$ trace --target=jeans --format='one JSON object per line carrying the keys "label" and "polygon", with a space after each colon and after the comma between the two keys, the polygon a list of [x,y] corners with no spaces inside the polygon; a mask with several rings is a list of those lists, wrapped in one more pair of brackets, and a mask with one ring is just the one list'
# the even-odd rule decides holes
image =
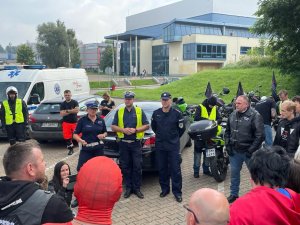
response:
{"label": "jeans", "polygon": [[206,156],[205,153],[205,151],[199,151],[201,152],[195,151],[194,152],[194,164],[193,166],[194,174],[199,174],[200,169],[201,157],[202,153],[203,155],[203,164],[202,162],[203,173],[209,173],[210,171],[208,166],[204,164]]}
{"label": "jeans", "polygon": [[249,159],[251,158],[247,158],[245,153],[240,153],[233,150],[234,155],[229,157],[231,170],[231,181],[230,190],[231,190],[230,194],[234,196],[239,196],[240,177],[240,172],[242,168],[243,162],[245,162],[248,168]]}
{"label": "jeans", "polygon": [[272,133],[272,129],[270,125],[268,125],[264,124],[265,140],[265,144],[268,146],[272,146],[273,140]]}

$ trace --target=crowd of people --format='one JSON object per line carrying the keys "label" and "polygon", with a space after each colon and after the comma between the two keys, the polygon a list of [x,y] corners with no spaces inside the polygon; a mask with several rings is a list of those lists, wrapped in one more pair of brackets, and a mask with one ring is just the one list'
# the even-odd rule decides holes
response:
{"label": "crowd of people", "polygon": [[[123,179],[125,188],[123,198],[129,198],[133,193],[142,200],[144,196],[141,190],[142,182],[142,141],[145,131],[151,127],[156,136],[155,142],[159,171],[160,197],[164,198],[172,191],[175,199],[178,203],[182,203],[182,176],[181,172],[180,139],[186,129],[182,113],[172,106],[172,95],[168,92],[163,92],[160,97],[162,107],[153,112],[150,124],[143,110],[134,104],[135,94],[129,91],[124,94],[124,107],[119,108],[115,114],[111,127],[112,131],[116,132],[120,154],[120,167],[111,159],[104,156],[103,149],[107,131],[103,117],[116,106],[108,93],[104,93],[102,103],[90,102],[86,104],[87,114],[77,121],[78,103],[72,99],[71,91],[65,90],[64,94],[65,100],[61,105],[63,136],[66,142],[69,156],[73,154],[73,139],[79,143],[80,150],[77,167],[76,183],[69,180],[72,178],[70,166],[64,160],[55,164],[53,178],[48,182],[45,172],[45,163],[41,147],[33,140],[25,141],[24,132],[28,114],[22,101],[17,98],[17,90],[10,88],[7,92],[8,100],[2,103],[1,118],[5,123],[10,145],[4,155],[3,164],[6,176],[0,178],[0,224],[112,224],[111,216],[114,205],[121,197]],[[224,137],[227,152],[229,156],[231,174],[230,181],[230,195],[226,198],[223,193],[207,188],[200,189],[193,193],[188,203],[182,206],[187,210],[186,221],[187,225],[198,224],[300,224],[300,151],[299,147],[300,127],[300,96],[296,96],[290,101],[286,90],[280,90],[279,95],[281,101],[276,105],[269,98],[263,98],[253,109],[247,96],[243,95],[238,96],[235,101],[235,109],[228,119]],[[218,113],[216,96],[208,98],[196,108],[194,120],[215,120],[219,125],[222,119]],[[252,189],[243,196],[239,196],[240,172],[244,162],[249,170]],[[195,178],[199,178],[201,155],[205,156],[205,145],[200,141],[195,141],[193,170]],[[270,134],[271,122],[276,118],[280,118],[274,140]],[[78,214],[74,217],[69,205],[78,206]],[[202,165],[204,175],[210,176],[210,168],[206,165]],[[102,112],[102,117],[96,116],[99,108]],[[71,198],[75,199],[71,205]],[[221,127],[218,127],[218,135]]]}

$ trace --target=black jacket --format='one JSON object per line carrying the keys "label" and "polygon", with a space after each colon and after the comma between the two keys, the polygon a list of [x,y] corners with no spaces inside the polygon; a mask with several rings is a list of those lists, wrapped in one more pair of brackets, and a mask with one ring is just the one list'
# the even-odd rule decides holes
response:
{"label": "black jacket", "polygon": [[155,145],[156,149],[164,150],[168,151],[175,150],[179,150],[180,146],[180,138],[184,132],[186,128],[185,127],[184,119],[181,113],[177,110],[173,108],[171,108],[169,112],[166,113],[162,111],[162,108],[156,109],[153,113],[151,121],[151,126],[153,131],[156,135],[156,141]]}
{"label": "black jacket", "polygon": [[264,134],[264,126],[263,119],[257,111],[252,108],[248,108],[246,112],[242,113],[235,111],[230,115],[228,121],[227,126],[225,132],[225,140],[226,146],[238,152],[243,152],[241,153],[247,152],[251,154],[255,151],[259,149],[261,145],[264,140],[265,135]]}
{"label": "black jacket", "polygon": [[51,180],[48,185],[48,189],[51,193],[55,193],[60,196],[64,198],[68,206],[70,206],[72,198],[73,192],[73,190],[69,190],[60,185],[56,185],[58,186],[56,188],[55,185],[53,181]]}
{"label": "black jacket", "polygon": [[296,117],[290,121],[286,119],[284,119],[280,121],[278,126],[273,144],[274,145],[279,145],[286,149],[287,153],[292,153],[294,154],[296,152],[299,145],[300,131],[300,117]]}
{"label": "black jacket", "polygon": [[[13,181],[6,177],[0,177],[0,218],[8,215],[26,201],[35,191],[39,189],[38,184],[28,181]],[[53,195],[48,202],[41,219],[41,224],[48,223],[64,223],[72,221],[73,217],[71,210],[68,207],[63,198],[62,198],[57,195]],[[13,205],[14,202],[20,202],[17,204]]]}

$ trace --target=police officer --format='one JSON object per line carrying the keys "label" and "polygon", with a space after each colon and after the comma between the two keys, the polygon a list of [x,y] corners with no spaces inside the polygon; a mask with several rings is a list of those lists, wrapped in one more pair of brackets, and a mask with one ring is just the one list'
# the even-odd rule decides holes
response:
{"label": "police officer", "polygon": [[[213,96],[209,98],[204,100],[202,104],[199,104],[199,105],[196,109],[194,120],[194,121],[207,120],[207,119],[216,121],[220,123],[222,119],[219,113],[218,112],[216,104],[217,104],[217,98]],[[202,166],[203,170],[203,174],[210,176],[211,176],[210,170],[208,166],[204,163],[206,157],[205,156],[205,142],[200,140],[195,140],[194,143],[194,163],[193,167],[194,171],[194,177],[199,179],[199,175],[201,156],[203,152],[203,157],[204,157]],[[220,125],[218,128],[218,133],[220,133],[221,129]]]}
{"label": "police officer", "polygon": [[[74,132],[73,137],[76,141],[82,145],[79,157],[78,161],[77,170],[78,172],[85,162],[94,157],[103,155],[103,149],[104,145],[103,140],[107,135],[107,131],[105,123],[103,119],[97,116],[98,104],[97,102],[92,101],[86,103],[87,111],[87,115],[79,119],[76,128]],[[82,134],[81,136],[78,134]]]}
{"label": "police officer", "polygon": [[182,202],[182,177],[180,163],[181,163],[180,150],[180,136],[185,132],[184,120],[181,113],[177,110],[171,107],[172,105],[171,94],[167,92],[163,92],[161,96],[162,109],[161,107],[153,112],[151,126],[156,135],[156,140],[155,144],[159,170],[159,179],[161,190],[160,197],[164,197],[169,194],[170,190],[169,182],[171,176],[172,184],[172,191],[174,195],[177,202]]}
{"label": "police officer", "polygon": [[17,99],[18,91],[15,87],[11,86],[6,89],[7,99],[2,102],[1,107],[1,113],[2,129],[6,128],[6,130],[8,138],[10,145],[11,145],[15,144],[17,140],[21,142],[25,142],[26,136],[26,127],[28,119],[28,112],[26,103],[25,103],[22,99],[18,98]]}
{"label": "police officer", "polygon": [[133,105],[135,94],[132,92],[126,92],[124,96],[125,100],[125,107],[121,107],[116,113],[113,122],[111,126],[112,131],[116,132],[118,137],[120,154],[120,163],[124,180],[125,180],[126,190],[124,194],[124,198],[130,197],[131,193],[136,194],[140,199],[145,198],[140,189],[141,185],[142,173],[142,160],[141,141],[144,136],[144,131],[149,129],[149,123],[147,119],[145,114],[141,108]]}

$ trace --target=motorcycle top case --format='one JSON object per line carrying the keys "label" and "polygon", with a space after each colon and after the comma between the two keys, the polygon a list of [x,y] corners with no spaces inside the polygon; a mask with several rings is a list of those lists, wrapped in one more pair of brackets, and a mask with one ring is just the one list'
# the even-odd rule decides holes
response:
{"label": "motorcycle top case", "polygon": [[216,136],[218,128],[218,126],[216,122],[211,120],[200,120],[202,121],[198,121],[191,124],[189,128],[188,133],[191,139],[196,140],[200,140],[198,139],[204,140],[208,140]]}

